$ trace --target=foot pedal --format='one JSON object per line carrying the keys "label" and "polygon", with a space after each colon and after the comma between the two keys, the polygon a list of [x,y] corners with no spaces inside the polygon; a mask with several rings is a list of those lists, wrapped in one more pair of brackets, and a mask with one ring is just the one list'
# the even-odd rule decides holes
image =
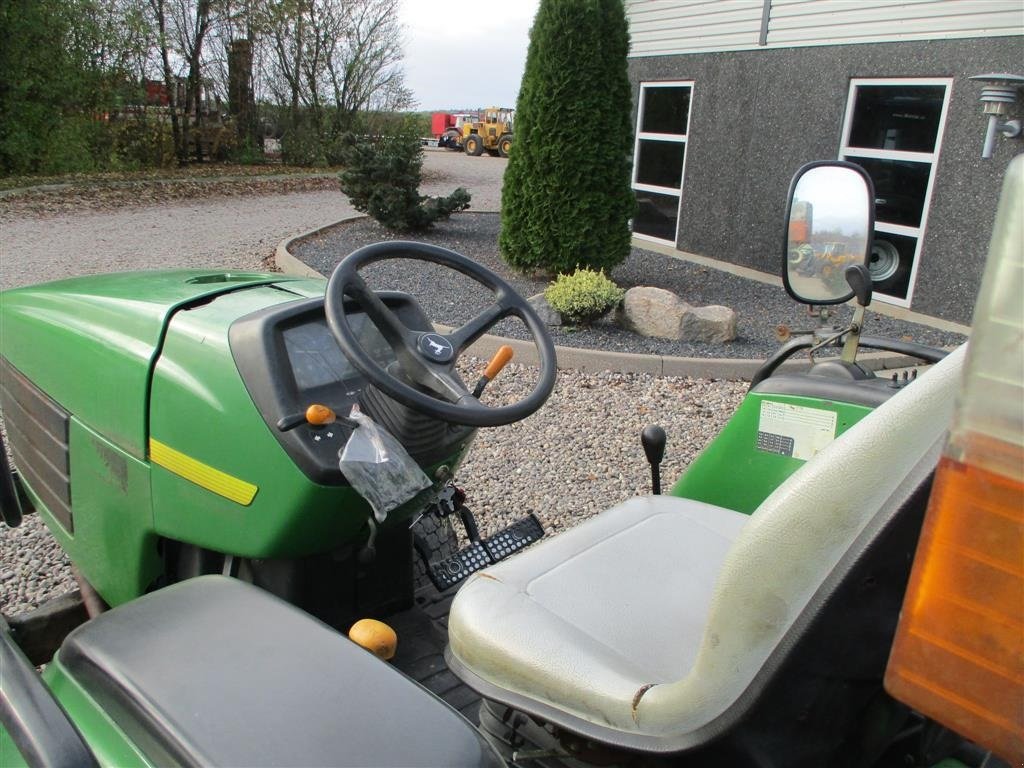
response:
{"label": "foot pedal", "polygon": [[529,514],[483,542],[484,547],[493,562],[497,562],[515,553],[543,537],[544,531],[539,521],[533,514]]}
{"label": "foot pedal", "polygon": [[439,591],[444,591],[456,585],[473,573],[508,557],[543,537],[544,531],[539,521],[533,514],[529,514],[493,536],[479,543],[472,543],[457,553],[439,561],[429,562],[428,575]]}
{"label": "foot pedal", "polygon": [[483,545],[479,543],[473,543],[458,552],[440,561],[429,563],[428,575],[438,590],[443,591],[457,584],[473,573],[491,564],[491,561]]}

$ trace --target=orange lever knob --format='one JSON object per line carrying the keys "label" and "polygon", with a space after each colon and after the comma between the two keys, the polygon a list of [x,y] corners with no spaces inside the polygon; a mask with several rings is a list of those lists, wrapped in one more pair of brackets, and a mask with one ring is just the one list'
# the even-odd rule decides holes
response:
{"label": "orange lever knob", "polygon": [[316,426],[320,426],[336,422],[336,414],[332,409],[324,405],[318,404],[311,404],[306,411],[306,419],[309,424]]}
{"label": "orange lever knob", "polygon": [[489,380],[493,380],[501,371],[512,358],[514,354],[512,347],[508,345],[502,345],[496,352],[488,364],[483,375]]}

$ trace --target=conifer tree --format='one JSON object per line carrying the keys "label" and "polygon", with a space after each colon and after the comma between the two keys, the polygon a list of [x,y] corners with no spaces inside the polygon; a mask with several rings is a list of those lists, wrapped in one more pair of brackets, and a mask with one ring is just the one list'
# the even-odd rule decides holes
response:
{"label": "conifer tree", "polygon": [[631,90],[627,73],[628,29],[622,0],[542,0],[533,26],[515,120],[515,144],[504,176],[500,249],[505,261],[520,271],[569,272],[578,266],[609,270],[628,256],[631,235],[628,222],[636,206],[630,185],[631,121]]}

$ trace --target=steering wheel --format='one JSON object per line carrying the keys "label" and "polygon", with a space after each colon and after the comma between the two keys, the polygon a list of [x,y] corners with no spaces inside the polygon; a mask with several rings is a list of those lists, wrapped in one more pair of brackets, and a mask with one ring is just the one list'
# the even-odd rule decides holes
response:
{"label": "steering wheel", "polygon": [[[499,426],[523,419],[536,411],[551,394],[556,378],[556,359],[553,343],[545,325],[528,302],[500,277],[485,267],[453,251],[429,244],[405,241],[389,241],[366,246],[351,253],[338,264],[327,284],[325,306],[327,321],[341,349],[355,367],[373,384],[399,402],[425,415],[451,423],[474,426]],[[371,263],[398,258],[412,259],[445,266],[460,272],[492,291],[493,304],[459,328],[447,334],[409,329],[359,276],[358,271]],[[534,387],[527,395],[510,405],[491,407],[480,403],[460,380],[454,369],[456,360],[473,343],[498,322],[509,316],[516,316],[523,320],[538,351],[541,372]],[[399,369],[398,375],[382,366],[363,350],[345,312],[345,297],[354,300],[372,321],[396,355]]]}

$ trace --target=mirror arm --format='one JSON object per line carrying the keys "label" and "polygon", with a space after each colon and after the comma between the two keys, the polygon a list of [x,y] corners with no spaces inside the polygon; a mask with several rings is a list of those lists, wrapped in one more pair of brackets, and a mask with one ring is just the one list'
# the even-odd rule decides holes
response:
{"label": "mirror arm", "polygon": [[778,349],[774,354],[765,361],[752,378],[750,386],[751,390],[764,380],[770,377],[783,362],[800,350],[813,346],[813,340],[811,336],[802,336],[791,340]]}
{"label": "mirror arm", "polygon": [[855,264],[847,267],[844,272],[844,276],[848,284],[854,292],[858,305],[862,307],[866,307],[870,304],[872,296],[872,288],[873,284],[869,269],[864,264]]}
{"label": "mirror arm", "polygon": [[823,347],[833,343],[848,333],[854,330],[854,326],[852,325],[839,331],[820,341],[813,344],[810,348],[808,354],[812,362],[814,362],[813,356],[816,351]]}
{"label": "mirror arm", "polygon": [[865,310],[865,306],[858,306],[855,311],[841,355],[841,360],[846,363],[855,364],[864,320]]}

